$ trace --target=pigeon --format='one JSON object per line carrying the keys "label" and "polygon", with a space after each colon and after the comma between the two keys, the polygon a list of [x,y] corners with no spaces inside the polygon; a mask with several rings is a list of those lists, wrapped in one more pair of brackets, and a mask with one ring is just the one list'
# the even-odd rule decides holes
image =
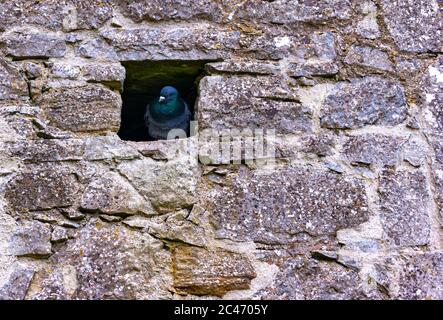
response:
{"label": "pigeon", "polygon": [[187,104],[180,96],[179,92],[173,86],[164,86],[160,92],[160,96],[148,104],[145,115],[145,124],[148,128],[148,132],[150,137],[155,140],[166,140],[170,130],[175,129],[181,129],[186,133],[188,132],[190,119],[191,119],[191,113]]}

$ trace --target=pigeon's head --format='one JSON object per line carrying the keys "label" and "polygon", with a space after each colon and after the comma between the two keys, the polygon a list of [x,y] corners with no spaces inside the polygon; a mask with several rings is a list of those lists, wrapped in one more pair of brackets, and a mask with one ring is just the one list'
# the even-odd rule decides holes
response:
{"label": "pigeon's head", "polygon": [[170,86],[166,86],[162,88],[160,92],[159,102],[162,103],[166,103],[178,100],[179,96],[179,94],[177,90],[174,87]]}

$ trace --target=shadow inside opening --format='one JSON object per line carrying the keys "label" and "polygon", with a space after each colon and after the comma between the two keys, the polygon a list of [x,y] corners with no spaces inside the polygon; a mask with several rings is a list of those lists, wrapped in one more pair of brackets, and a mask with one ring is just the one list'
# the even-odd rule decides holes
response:
{"label": "shadow inside opening", "polygon": [[168,85],[174,87],[179,91],[180,95],[187,103],[192,114],[191,120],[194,120],[195,108],[195,104],[198,93],[198,85],[200,80],[204,75],[204,65],[210,61],[203,60],[199,61],[133,61],[121,62],[126,70],[126,77],[122,97],[121,125],[118,134],[122,140],[137,141],[154,141],[148,134],[148,129],[145,124],[144,116],[148,103],[159,96],[161,88]]}

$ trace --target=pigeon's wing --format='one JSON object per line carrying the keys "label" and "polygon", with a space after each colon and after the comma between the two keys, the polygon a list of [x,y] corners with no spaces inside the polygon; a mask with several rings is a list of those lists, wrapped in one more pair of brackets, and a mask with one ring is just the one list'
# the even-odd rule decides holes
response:
{"label": "pigeon's wing", "polygon": [[189,121],[191,120],[191,116],[192,116],[191,112],[187,103],[186,103],[182,98],[181,103],[183,103],[184,107],[182,114],[180,114],[175,121],[175,128],[181,129],[185,131],[188,131],[189,125]]}

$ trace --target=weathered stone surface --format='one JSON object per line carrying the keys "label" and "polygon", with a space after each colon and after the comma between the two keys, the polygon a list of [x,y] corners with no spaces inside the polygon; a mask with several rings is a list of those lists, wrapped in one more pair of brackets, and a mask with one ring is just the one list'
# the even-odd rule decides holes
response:
{"label": "weathered stone surface", "polygon": [[199,221],[194,221],[197,219],[192,219],[188,210],[181,210],[175,213],[163,215],[149,219],[138,216],[132,216],[125,219],[123,223],[136,228],[145,228],[149,233],[158,239],[162,239],[170,241],[177,241],[193,245],[202,247],[207,244],[207,233],[203,226],[199,225]]}
{"label": "weathered stone surface", "polygon": [[350,2],[346,0],[328,0],[320,2],[293,1],[287,0],[268,1],[264,0],[258,1],[252,0],[238,2],[237,6],[228,6],[228,9],[234,11],[231,16],[243,20],[270,22],[276,24],[294,24],[299,22],[303,22],[321,24],[326,24],[329,22],[346,20],[350,18],[351,14]]}
{"label": "weathered stone surface", "polygon": [[137,150],[128,142],[122,141],[118,136],[114,135],[105,136],[91,137],[87,138],[85,144],[85,149],[84,158],[91,161],[99,160],[112,159],[132,159],[140,157],[140,155]]}
{"label": "weathered stone surface", "polygon": [[439,212],[440,212],[440,225],[443,225],[443,166],[439,165],[433,165],[432,169],[432,174],[434,181],[435,187],[434,194],[434,198],[437,204]]}
{"label": "weathered stone surface", "polygon": [[315,60],[299,63],[294,63],[290,64],[290,68],[288,74],[292,77],[297,78],[304,77],[327,76],[333,76],[339,72],[338,66],[335,62],[329,61]]}
{"label": "weathered stone surface", "polygon": [[15,210],[19,211],[47,209],[58,207],[66,207],[72,205],[77,192],[79,188],[74,172],[68,167],[61,165],[41,165],[31,165],[27,166],[24,172],[16,176],[6,187],[5,195]]}
{"label": "weathered stone surface", "polygon": [[240,36],[239,32],[208,26],[200,25],[196,27],[192,27],[188,26],[178,26],[171,29],[150,28],[134,29],[106,30],[101,32],[102,37],[111,44],[120,60],[167,60],[206,60],[226,58],[226,51],[240,48],[239,42]]}
{"label": "weathered stone surface", "polygon": [[244,1],[236,0],[232,1],[220,0],[212,1],[200,0],[189,3],[182,0],[169,0],[165,1],[155,0],[141,0],[131,1],[123,0],[121,1],[116,1],[124,11],[124,13],[135,21],[139,22],[143,20],[152,21],[183,20],[197,20],[201,19],[218,22],[226,22],[239,19],[244,20],[261,20],[278,24],[283,24],[301,22],[316,22],[323,23],[334,19],[341,20],[348,19],[351,13],[349,1],[345,0],[329,0],[318,3],[282,0],[274,1],[252,0]]}
{"label": "weathered stone surface", "polygon": [[[405,0],[300,0],[133,0],[18,0],[0,2],[0,298],[11,299],[350,299],[441,299],[441,231],[436,214],[443,212],[442,27],[441,0]],[[142,108],[165,84],[176,86],[188,102],[199,125],[190,138],[166,141],[126,141],[142,116]],[[122,98],[126,107],[120,124]],[[214,154],[208,147],[218,147]]]}
{"label": "weathered stone surface", "polygon": [[395,67],[397,73],[401,78],[402,79],[407,80],[411,79],[412,78],[410,77],[415,75],[420,71],[423,64],[422,60],[416,59],[409,59],[401,57],[397,57],[395,60],[396,65],[395,66]]}
{"label": "weathered stone surface", "polygon": [[134,145],[141,154],[146,157],[149,157],[155,160],[165,160],[174,159],[181,155],[185,155],[191,153],[195,142],[195,137],[190,139],[163,140],[152,141],[147,144],[139,144],[137,143]]}
{"label": "weathered stone surface", "polygon": [[402,137],[388,136],[377,134],[365,134],[361,135],[351,136],[346,139],[343,145],[342,150],[345,160],[346,160],[353,164],[365,164],[363,165],[377,164],[385,166],[395,166],[399,161],[400,152],[402,145],[406,142],[406,138]]}
{"label": "weathered stone surface", "polygon": [[68,0],[58,1],[48,0],[36,2],[31,0],[18,0],[14,1],[5,1],[0,4],[0,30],[16,25],[31,24],[42,26],[51,29],[58,30],[62,29],[68,31],[79,29],[95,29],[99,27],[111,17],[113,12],[111,4],[108,0],[90,0],[86,1],[82,0]]}
{"label": "weathered stone surface", "polygon": [[195,196],[195,192],[197,181],[197,160],[189,156],[165,162],[157,162],[151,159],[147,158],[124,163],[118,166],[119,172],[128,179],[135,188],[145,197],[150,200],[153,207],[160,212],[169,212],[177,209],[190,207],[196,201]]}
{"label": "weathered stone surface", "polygon": [[53,228],[51,235],[51,242],[53,242],[57,243],[62,242],[68,240],[69,236],[68,230],[64,228],[59,226],[57,226]]}
{"label": "weathered stone surface", "polygon": [[209,209],[212,213],[211,219],[216,229],[216,236],[222,238],[228,238],[238,241],[246,241],[251,240],[269,243],[288,243],[296,234],[305,233],[315,236],[334,233],[339,229],[355,226],[367,220],[368,214],[368,205],[364,187],[361,181],[354,179],[346,179],[339,175],[306,169],[286,168],[279,169],[269,174],[261,175],[242,167],[237,174],[227,176],[222,185],[215,185],[206,192],[205,208]]}
{"label": "weathered stone surface", "polygon": [[343,129],[352,128],[357,128],[372,124],[393,126],[402,122],[406,119],[407,110],[405,96],[402,88],[400,84],[394,81],[378,77],[364,77],[366,78],[353,80],[349,83],[341,83],[336,88],[336,92],[329,95],[324,101],[320,116],[322,127]]}
{"label": "weathered stone surface", "polygon": [[415,139],[411,139],[405,144],[404,149],[404,160],[410,164],[415,167],[418,167],[422,165],[425,161],[428,154],[427,149],[421,142]]}
{"label": "weathered stone surface", "polygon": [[443,15],[438,0],[398,0],[394,1],[384,0],[381,3],[385,21],[392,36],[398,47],[402,50],[413,52],[443,52]]}
{"label": "weathered stone surface", "polygon": [[33,58],[58,58],[63,57],[66,51],[66,45],[63,38],[55,34],[47,33],[42,33],[22,31],[14,31],[3,35],[0,39],[0,43],[6,47],[6,53],[11,56],[18,59]]}
{"label": "weathered stone surface", "polygon": [[375,279],[393,299],[410,300],[442,300],[441,284],[443,281],[442,277],[443,265],[443,255],[442,251],[438,250],[433,252],[415,252],[399,255],[392,255],[388,256],[380,263],[376,263],[376,268]]}
{"label": "weathered stone surface", "polygon": [[9,277],[9,278],[4,286],[0,288],[0,300],[23,300],[25,297],[27,291],[34,275],[34,271],[30,269],[27,269],[23,267],[17,266],[12,272]]}
{"label": "weathered stone surface", "polygon": [[277,64],[269,63],[264,63],[260,61],[238,60],[230,60],[232,61],[215,62],[206,64],[205,68],[208,72],[212,74],[223,73],[246,74],[259,75],[271,75],[276,73],[280,70]]}
{"label": "weathered stone surface", "polygon": [[251,280],[257,276],[253,267],[247,258],[241,254],[218,249],[212,251],[205,249],[188,246],[178,246],[173,250],[174,285],[175,289],[196,295],[205,295],[222,296],[227,292],[231,290],[243,290],[249,288]]}
{"label": "weathered stone surface", "polygon": [[318,135],[313,135],[305,136],[301,139],[302,141],[302,146],[301,150],[307,153],[311,153],[315,154],[319,156],[326,156],[332,154],[332,148],[334,147],[335,143],[333,136],[325,134]]}
{"label": "weathered stone surface", "polygon": [[51,73],[53,77],[63,79],[68,79],[73,80],[77,79],[80,75],[80,67],[75,65],[63,63],[56,63],[51,66]]}
{"label": "weathered stone surface", "polygon": [[350,2],[347,0],[328,0],[320,2],[306,2],[298,1],[282,0],[280,1],[272,1],[268,4],[272,9],[271,13],[265,11],[263,12],[271,22],[282,24],[300,22],[325,22],[329,20],[345,20],[349,18],[351,13]]}
{"label": "weathered stone surface", "polygon": [[8,104],[0,107],[0,139],[4,141],[12,140],[27,139],[37,139],[37,131],[34,125],[33,120],[39,113],[39,109],[35,107],[31,107],[25,104],[21,105]]}
{"label": "weathered stone surface", "polygon": [[200,83],[200,94],[197,108],[199,125],[200,129],[275,129],[277,134],[282,134],[311,131],[312,122],[310,117],[311,111],[300,104],[296,95],[286,84],[278,79],[271,78],[234,77],[211,76],[202,79]]}
{"label": "weathered stone surface", "polygon": [[63,29],[67,31],[71,31],[81,29],[97,29],[103,25],[108,20],[113,16],[113,9],[109,0],[103,0],[71,1],[68,0],[63,9],[64,16],[62,21]]}
{"label": "weathered stone surface", "polygon": [[361,36],[368,39],[375,39],[380,37],[380,29],[377,22],[377,7],[373,1],[365,1],[360,5],[361,11],[364,15],[364,18],[358,22],[356,28],[356,32]]}
{"label": "weathered stone surface", "polygon": [[40,63],[28,61],[24,61],[21,65],[22,70],[24,70],[27,78],[32,80],[41,77],[43,74],[44,66]]}
{"label": "weathered stone surface", "polygon": [[37,283],[41,289],[31,295],[30,299],[150,299],[171,297],[166,288],[172,287],[172,278],[168,267],[171,263],[170,253],[162,249],[164,244],[145,233],[130,230],[120,225],[111,225],[94,218],[81,230],[78,237],[69,241],[55,254],[50,258],[50,262],[55,266],[53,273],[40,272]]}
{"label": "weathered stone surface", "polygon": [[114,92],[99,85],[89,84],[84,86],[69,88],[53,88],[43,95],[41,102],[46,116],[50,124],[64,130],[69,130],[74,132],[106,130],[117,131],[120,123],[121,96]]}
{"label": "weathered stone surface", "polygon": [[124,13],[135,21],[140,22],[144,20],[152,21],[175,20],[203,19],[214,20],[218,20],[216,17],[222,15],[221,6],[224,1],[216,1],[200,0],[191,2],[187,2],[186,0],[140,0],[133,1],[121,0],[122,1],[115,1],[124,9]]}
{"label": "weathered stone surface", "polygon": [[422,246],[428,244],[430,235],[430,225],[428,209],[429,200],[429,196],[426,185],[426,177],[419,171],[411,173],[406,171],[397,171],[387,170],[382,173],[378,190],[380,195],[380,205],[382,213],[382,223],[386,236],[386,240],[392,247],[415,246]]}
{"label": "weathered stone surface", "polygon": [[443,282],[443,252],[438,251],[431,253],[418,253],[409,255],[404,263],[400,272],[398,299],[428,299],[439,300],[443,299],[443,291],[440,289]]}
{"label": "weathered stone surface", "polygon": [[155,212],[150,205],[137,191],[133,186],[117,173],[113,172],[109,172],[97,177],[88,185],[83,194],[81,201],[81,208],[88,211],[109,214],[118,214],[122,215],[129,214],[146,214],[150,215],[155,214]]}
{"label": "weathered stone surface", "polygon": [[272,283],[266,288],[258,292],[254,297],[258,298],[267,299],[300,300],[334,300],[357,299],[365,299],[366,297],[362,287],[358,272],[344,267],[334,262],[319,261],[302,256],[291,257],[283,252],[279,252],[278,256],[271,257],[266,258],[269,262],[278,263],[280,269]]}
{"label": "weathered stone surface", "polygon": [[292,77],[332,76],[338,73],[338,66],[336,62],[336,53],[333,34],[329,31],[324,33],[314,33],[308,37],[303,36],[303,41],[295,40],[295,48],[294,52],[296,57],[292,57],[291,60],[296,60],[290,63],[288,74]]}
{"label": "weathered stone surface", "polygon": [[44,162],[66,161],[81,160],[84,152],[84,142],[80,139],[68,139],[60,140],[53,139],[49,140],[20,140],[16,142],[8,142],[6,146],[8,154],[12,156],[17,157],[24,161],[37,163]]}
{"label": "weathered stone surface", "polygon": [[117,89],[121,89],[123,86],[123,82],[126,74],[125,69],[122,65],[118,64],[88,64],[82,68],[83,76],[87,81],[92,82],[99,82]]}
{"label": "weathered stone surface", "polygon": [[361,66],[383,71],[393,71],[392,64],[387,54],[381,50],[369,47],[357,46],[352,46],[349,51],[344,61],[348,64],[353,65]]}
{"label": "weathered stone surface", "polygon": [[[18,223],[12,216],[9,211],[6,203],[4,200],[0,200],[0,287],[2,287],[6,284],[10,274],[10,272],[14,265],[17,259],[15,256],[11,255],[8,251],[10,240],[18,228]],[[4,180],[0,178],[0,182],[1,181]]]}
{"label": "weathered stone surface", "polygon": [[118,56],[112,47],[105,41],[102,39],[98,38],[81,42],[76,48],[75,51],[77,55],[82,57],[113,61],[118,60]]}
{"label": "weathered stone surface", "polygon": [[[443,173],[442,169],[443,159],[443,116],[441,111],[441,107],[443,103],[443,57],[439,57],[433,64],[428,67],[423,77],[421,84],[421,94],[423,106],[424,130],[426,135],[429,140],[434,152],[432,176],[435,181],[436,192],[436,200],[439,206],[440,214],[442,218],[443,218]],[[441,218],[441,223],[443,223],[443,219]]]}
{"label": "weathered stone surface", "polygon": [[5,59],[0,58],[0,100],[13,99],[18,99],[28,95],[27,85],[25,80],[19,72],[18,68],[15,67],[11,64],[4,60]]}
{"label": "weathered stone surface", "polygon": [[49,224],[42,223],[37,221],[27,222],[21,226],[19,230],[15,233],[10,241],[9,252],[14,255],[19,256],[44,256],[42,257],[48,256],[52,253],[51,248],[51,228]]}
{"label": "weathered stone surface", "polygon": [[85,214],[82,213],[71,207],[69,208],[60,208],[60,212],[67,218],[71,220],[82,220],[84,217],[85,219]]}
{"label": "weathered stone surface", "polygon": [[443,164],[443,115],[441,111],[441,106],[443,102],[443,57],[439,57],[433,64],[428,67],[423,77],[421,85],[422,90],[421,93],[423,104],[423,111],[425,123],[425,131],[430,140],[432,146],[434,150],[436,161]]}

